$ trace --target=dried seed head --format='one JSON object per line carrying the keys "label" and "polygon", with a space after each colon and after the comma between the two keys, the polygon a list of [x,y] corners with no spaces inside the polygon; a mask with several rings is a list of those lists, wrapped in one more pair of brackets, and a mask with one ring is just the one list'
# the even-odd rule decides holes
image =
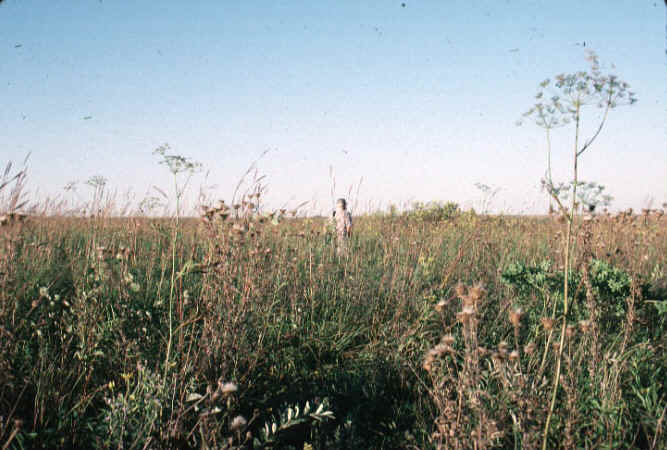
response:
{"label": "dried seed head", "polygon": [[232,393],[237,392],[238,388],[238,387],[235,383],[229,382],[223,383],[219,382],[219,387],[222,393],[226,395]]}
{"label": "dried seed head", "polygon": [[452,346],[455,341],[455,337],[454,336],[450,334],[447,334],[441,337],[441,343]]}
{"label": "dried seed head", "polygon": [[509,345],[506,341],[502,340],[498,345],[498,352],[504,355],[507,353],[509,346]]}
{"label": "dried seed head", "polygon": [[553,329],[554,321],[552,318],[544,317],[543,316],[540,320],[541,323],[543,327],[546,331],[549,331]]}
{"label": "dried seed head", "polygon": [[568,325],[566,328],[566,335],[568,338],[572,338],[575,334],[576,330],[576,326],[574,325]]}
{"label": "dried seed head", "polygon": [[434,347],[427,352],[426,358],[429,359],[433,359],[437,357],[438,355],[438,350]]}
{"label": "dried seed head", "polygon": [[233,431],[239,430],[240,429],[247,425],[247,420],[242,416],[240,415],[235,417],[232,421],[230,425],[230,429]]}
{"label": "dried seed head", "polygon": [[513,350],[509,355],[509,359],[513,361],[515,361],[519,359],[519,353],[517,350]]}
{"label": "dried seed head", "polygon": [[469,293],[470,298],[475,302],[479,301],[480,300],[485,296],[486,292],[486,291],[481,281],[474,286],[470,288]]}
{"label": "dried seed head", "polygon": [[455,286],[455,292],[457,296],[462,297],[466,294],[466,288],[464,284],[460,282]]}
{"label": "dried seed head", "polygon": [[447,351],[447,346],[444,344],[438,344],[433,348],[434,354],[434,356],[439,356],[443,354]]}
{"label": "dried seed head", "polygon": [[512,324],[515,328],[519,328],[521,319],[523,312],[521,308],[517,308],[509,312],[509,319]]}
{"label": "dried seed head", "polygon": [[435,306],[435,310],[439,312],[443,311],[447,303],[446,300],[440,300]]}
{"label": "dried seed head", "polygon": [[463,323],[467,322],[474,314],[474,309],[470,306],[466,306],[456,315],[458,320]]}
{"label": "dried seed head", "polygon": [[586,333],[585,334],[589,332],[591,328],[591,321],[589,320],[580,320],[578,324],[580,329],[582,333]]}
{"label": "dried seed head", "polygon": [[432,366],[433,360],[427,357],[424,361],[422,367],[428,372],[430,372],[432,370]]}
{"label": "dried seed head", "polygon": [[237,233],[237,234],[241,235],[249,231],[249,228],[247,224],[243,223],[237,223],[239,222],[235,223],[234,224],[232,228],[233,232]]}
{"label": "dried seed head", "polygon": [[525,346],[524,349],[524,353],[528,355],[530,355],[535,351],[536,345],[534,342],[531,342]]}

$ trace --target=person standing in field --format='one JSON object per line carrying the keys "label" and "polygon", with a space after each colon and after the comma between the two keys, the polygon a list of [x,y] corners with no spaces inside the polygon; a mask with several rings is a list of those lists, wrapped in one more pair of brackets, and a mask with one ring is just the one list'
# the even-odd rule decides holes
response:
{"label": "person standing in field", "polygon": [[336,208],[333,213],[332,220],[336,230],[337,240],[337,254],[342,255],[347,254],[348,241],[351,235],[352,227],[352,218],[350,213],[347,209],[347,204],[345,199],[341,198],[336,201]]}

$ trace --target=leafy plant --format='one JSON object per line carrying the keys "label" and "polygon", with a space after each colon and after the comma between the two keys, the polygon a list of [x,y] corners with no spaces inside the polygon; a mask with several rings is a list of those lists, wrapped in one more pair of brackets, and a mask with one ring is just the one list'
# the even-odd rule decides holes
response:
{"label": "leafy plant", "polygon": [[458,204],[454,202],[444,202],[433,201],[425,203],[421,202],[416,202],[412,205],[412,209],[405,212],[406,216],[413,218],[421,222],[437,222],[450,220],[458,216],[461,212]]}

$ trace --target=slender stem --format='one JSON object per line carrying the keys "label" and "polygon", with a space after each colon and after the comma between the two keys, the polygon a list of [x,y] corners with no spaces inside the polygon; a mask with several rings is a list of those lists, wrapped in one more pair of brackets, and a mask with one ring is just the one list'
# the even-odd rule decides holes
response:
{"label": "slender stem", "polygon": [[164,383],[166,383],[167,376],[169,371],[172,342],[173,342],[173,302],[175,281],[176,263],[176,245],[178,225],[179,224],[180,198],[177,180],[177,175],[174,171],[174,181],[176,196],[176,216],[172,234],[172,252],[171,259],[172,266],[170,284],[168,323],[169,333],[166,353],[164,374]]}
{"label": "slender stem", "polygon": [[573,174],[574,175],[571,206],[567,221],[564,272],[563,301],[563,318],[557,358],[556,363],[556,368],[549,411],[545,425],[542,446],[542,450],[546,450],[547,446],[549,428],[555,405],[560,379],[562,356],[566,331],[568,310],[568,290],[570,266],[570,252],[573,223],[575,218],[576,206],[576,191],[578,179],[578,145],[580,125],[580,102],[578,98],[575,103],[576,107],[575,119],[576,121],[574,151]]}
{"label": "slender stem", "polygon": [[551,145],[550,132],[550,128],[546,128],[547,151],[547,173],[548,179],[551,184],[552,181],[551,158]]}
{"label": "slender stem", "polygon": [[[607,99],[605,111],[602,119],[600,123],[598,128],[592,137],[586,141],[581,150],[576,151],[576,156],[580,156],[583,152],[589,148],[589,147],[597,137],[601,131],[606,121],[609,111],[611,107],[613,95],[613,91],[610,89],[609,95]],[[578,112],[577,117],[578,119]]]}

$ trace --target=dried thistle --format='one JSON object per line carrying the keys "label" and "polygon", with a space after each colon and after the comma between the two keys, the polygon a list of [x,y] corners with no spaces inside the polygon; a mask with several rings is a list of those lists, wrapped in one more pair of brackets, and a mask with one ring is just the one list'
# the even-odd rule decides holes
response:
{"label": "dried thistle", "polygon": [[553,328],[554,324],[554,320],[551,318],[545,317],[541,317],[540,321],[545,331],[551,331]]}
{"label": "dried thistle", "polygon": [[454,336],[450,334],[445,334],[447,335],[442,336],[441,341],[442,344],[449,345],[449,346],[453,345],[455,341],[455,337]]}
{"label": "dried thistle", "polygon": [[469,296],[471,300],[475,303],[484,298],[485,294],[486,294],[486,290],[481,282],[478,282],[477,284],[469,289]]}
{"label": "dried thistle", "polygon": [[509,319],[513,326],[513,327],[518,328],[520,327],[520,323],[523,312],[522,308],[517,308],[509,312]]}
{"label": "dried thistle", "polygon": [[466,295],[466,288],[464,284],[460,282],[455,286],[455,292],[458,297],[462,297]]}

